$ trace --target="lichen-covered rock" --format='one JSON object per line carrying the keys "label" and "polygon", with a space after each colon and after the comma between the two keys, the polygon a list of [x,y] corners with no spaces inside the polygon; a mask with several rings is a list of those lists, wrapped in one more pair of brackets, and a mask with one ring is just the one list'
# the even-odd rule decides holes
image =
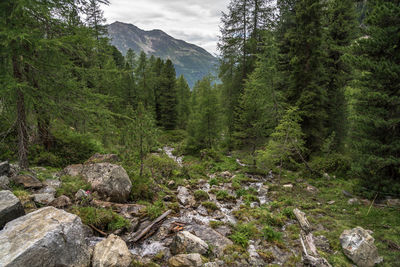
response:
{"label": "lichen-covered rock", "polygon": [[51,187],[55,189],[59,188],[61,186],[62,182],[60,180],[56,179],[48,179],[46,180],[42,183],[48,187]]}
{"label": "lichen-covered rock", "polygon": [[81,164],[72,164],[74,165],[70,165],[64,168],[63,173],[65,175],[69,176],[73,176],[73,177],[81,175],[83,170],[83,165]]}
{"label": "lichen-covered rock", "polygon": [[10,189],[9,186],[10,182],[8,177],[6,176],[0,176],[0,190],[6,190]]}
{"label": "lichen-covered rock", "polygon": [[102,154],[96,153],[85,162],[86,164],[93,163],[115,163],[119,161],[120,160],[118,156],[115,154]]}
{"label": "lichen-covered rock", "polygon": [[194,197],[186,187],[180,186],[179,186],[177,190],[177,198],[180,203],[184,206],[191,206],[195,205],[196,202]]}
{"label": "lichen-covered rock", "polygon": [[25,214],[24,210],[20,201],[11,191],[5,190],[4,191],[0,191],[0,229],[2,229],[4,225],[8,222],[13,220]]}
{"label": "lichen-covered rock", "polygon": [[190,254],[182,254],[176,255],[172,257],[168,260],[169,266],[174,267],[198,267],[202,266],[202,262],[201,255],[197,253],[194,253]]}
{"label": "lichen-covered rock", "polygon": [[8,223],[0,233],[0,266],[6,267],[13,266],[28,266],[32,267],[53,266],[64,266],[81,267],[90,265],[90,257],[84,234],[84,228],[79,217],[53,207],[45,207],[14,220]]}
{"label": "lichen-covered rock", "polygon": [[8,176],[10,171],[10,165],[8,161],[4,161],[6,162],[0,162],[0,176]]}
{"label": "lichen-covered rock", "polygon": [[57,208],[64,208],[72,204],[70,198],[64,195],[61,195],[61,196],[53,200],[49,205],[50,205]]}
{"label": "lichen-covered rock", "polygon": [[54,193],[38,193],[40,194],[35,194],[33,195],[34,199],[35,202],[43,205],[47,205],[51,203],[55,198],[54,197]]}
{"label": "lichen-covered rock", "polygon": [[184,231],[177,233],[174,238],[171,247],[171,251],[173,254],[194,253],[206,254],[208,250],[208,246],[207,243],[198,237],[194,235],[187,231]]}
{"label": "lichen-covered rock", "polygon": [[345,255],[353,261],[357,266],[362,267],[371,267],[383,260],[378,254],[377,248],[374,244],[374,239],[367,230],[360,227],[355,228],[350,230],[346,230],[341,234],[340,239],[341,244]]}
{"label": "lichen-covered rock", "polygon": [[108,238],[96,244],[93,255],[92,262],[92,267],[128,267],[131,262],[133,257],[128,248],[125,242],[119,237],[115,235],[111,234]]}
{"label": "lichen-covered rock", "polygon": [[88,196],[88,195],[83,189],[79,189],[76,193],[75,195],[75,199],[80,200]]}
{"label": "lichen-covered rock", "polygon": [[26,188],[31,188],[35,189],[40,188],[44,185],[35,177],[30,175],[19,175],[15,176],[11,179],[17,184],[22,185]]}

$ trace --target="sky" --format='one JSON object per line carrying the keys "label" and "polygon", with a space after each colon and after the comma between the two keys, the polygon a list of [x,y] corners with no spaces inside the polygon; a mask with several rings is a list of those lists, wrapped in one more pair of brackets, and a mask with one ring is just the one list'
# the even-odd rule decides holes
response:
{"label": "sky", "polygon": [[118,21],[126,23],[130,23],[144,30],[160,29],[175,38],[198,45],[213,54],[217,54],[217,46],[221,14],[222,10],[226,12],[230,0],[111,0],[109,6],[103,6],[104,14],[108,24]]}

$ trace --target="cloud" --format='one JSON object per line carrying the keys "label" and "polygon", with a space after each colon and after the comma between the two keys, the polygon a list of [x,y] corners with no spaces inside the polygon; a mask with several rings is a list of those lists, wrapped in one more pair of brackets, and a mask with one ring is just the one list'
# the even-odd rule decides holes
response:
{"label": "cloud", "polygon": [[116,21],[131,23],[145,30],[160,29],[174,37],[200,46],[212,53],[216,53],[216,49],[218,38],[221,12],[226,10],[230,0],[111,0],[111,5],[103,7],[105,16],[109,24]]}

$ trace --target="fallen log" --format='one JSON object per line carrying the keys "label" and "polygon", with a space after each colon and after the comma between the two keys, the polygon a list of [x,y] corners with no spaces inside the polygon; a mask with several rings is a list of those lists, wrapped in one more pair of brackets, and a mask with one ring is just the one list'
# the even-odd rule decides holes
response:
{"label": "fallen log", "polygon": [[305,213],[296,208],[296,209],[293,210],[293,212],[295,215],[299,223],[301,228],[307,233],[309,233],[311,230],[311,226],[306,217],[305,218]]}
{"label": "fallen log", "polygon": [[173,210],[169,210],[167,211],[157,218],[148,226],[140,232],[140,233],[133,237],[128,238],[127,242],[131,243],[135,243],[142,239],[143,238],[147,238],[152,235],[155,231],[160,225],[160,224],[172,211]]}

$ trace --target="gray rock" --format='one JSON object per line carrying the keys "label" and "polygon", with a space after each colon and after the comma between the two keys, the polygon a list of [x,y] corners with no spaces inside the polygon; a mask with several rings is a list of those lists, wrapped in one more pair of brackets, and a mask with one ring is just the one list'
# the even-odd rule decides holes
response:
{"label": "gray rock", "polygon": [[11,179],[17,184],[22,185],[26,188],[31,188],[35,189],[40,188],[43,186],[41,182],[35,177],[30,175],[17,175],[19,176],[15,176]]}
{"label": "gray rock", "polygon": [[192,253],[194,254],[180,254],[172,257],[168,260],[169,266],[174,267],[198,267],[202,266],[202,262],[201,255],[197,253]]}
{"label": "gray rock", "polygon": [[219,267],[219,264],[216,262],[210,262],[203,264],[203,267]]}
{"label": "gray rock", "polygon": [[10,184],[9,178],[6,176],[0,176],[0,189],[6,190],[10,189],[9,186],[9,182]]}
{"label": "gray rock", "polygon": [[80,200],[88,196],[88,195],[83,189],[79,189],[76,193],[75,195],[75,199]]}
{"label": "gray rock", "polygon": [[45,205],[47,205],[51,203],[55,198],[54,199],[54,194],[50,193],[40,193],[38,194],[34,194],[33,197],[35,202],[38,203]]}
{"label": "gray rock", "polygon": [[378,263],[382,262],[383,258],[379,257],[377,249],[374,243],[374,238],[370,235],[370,231],[368,231],[360,227],[355,228],[350,230],[346,230],[341,234],[340,238],[340,242],[343,249],[345,255],[353,261],[357,266],[364,267],[371,267]]}
{"label": "gray rock", "polygon": [[73,177],[81,175],[83,170],[83,165],[81,164],[72,164],[74,165],[70,165],[64,168],[64,170],[62,171],[64,175],[70,176],[74,176]]}
{"label": "gray rock", "polygon": [[62,182],[60,180],[56,179],[47,179],[47,180],[43,182],[43,184],[49,187],[51,187],[55,189],[59,188],[62,184]]}
{"label": "gray rock", "polygon": [[70,198],[64,195],[61,195],[61,196],[53,200],[49,205],[57,208],[64,208],[72,204]]}
{"label": "gray rock", "polygon": [[89,266],[90,262],[90,257],[87,245],[84,238],[84,228],[79,217],[53,207],[45,207],[14,220],[8,223],[0,233],[0,266],[8,267],[13,266],[27,266],[31,267],[54,266],[69,266],[78,267]]}
{"label": "gray rock", "polygon": [[127,173],[124,168],[118,165],[107,163],[98,163],[94,164],[84,165],[82,176],[90,183],[94,191],[97,191],[102,198],[108,201],[119,202],[126,202],[128,199],[131,191],[132,185],[131,181]]}
{"label": "gray rock", "polygon": [[8,161],[4,161],[6,162],[0,162],[0,176],[8,176],[10,171],[10,165]]}
{"label": "gray rock", "polygon": [[178,201],[184,206],[191,206],[195,205],[196,202],[194,197],[186,187],[180,186],[179,185],[177,192],[178,193],[177,196]]}
{"label": "gray rock", "polygon": [[4,191],[0,191],[0,229],[2,229],[5,224],[19,217],[24,215],[25,213],[20,201],[11,191],[5,190]]}
{"label": "gray rock", "polygon": [[47,186],[43,188],[38,191],[37,193],[44,193],[51,194],[55,195],[56,193],[56,189],[50,186]]}
{"label": "gray rock", "polygon": [[108,238],[96,244],[93,255],[92,262],[92,267],[128,267],[131,262],[133,257],[128,248],[125,242],[119,237],[115,235],[111,234]]}
{"label": "gray rock", "polygon": [[208,244],[198,237],[194,235],[187,231],[181,231],[183,232],[178,232],[175,236],[171,245],[171,253],[176,254],[191,253],[195,253],[206,254],[208,250]]}
{"label": "gray rock", "polygon": [[348,200],[348,205],[359,205],[360,203],[360,201],[356,198],[352,198]]}

